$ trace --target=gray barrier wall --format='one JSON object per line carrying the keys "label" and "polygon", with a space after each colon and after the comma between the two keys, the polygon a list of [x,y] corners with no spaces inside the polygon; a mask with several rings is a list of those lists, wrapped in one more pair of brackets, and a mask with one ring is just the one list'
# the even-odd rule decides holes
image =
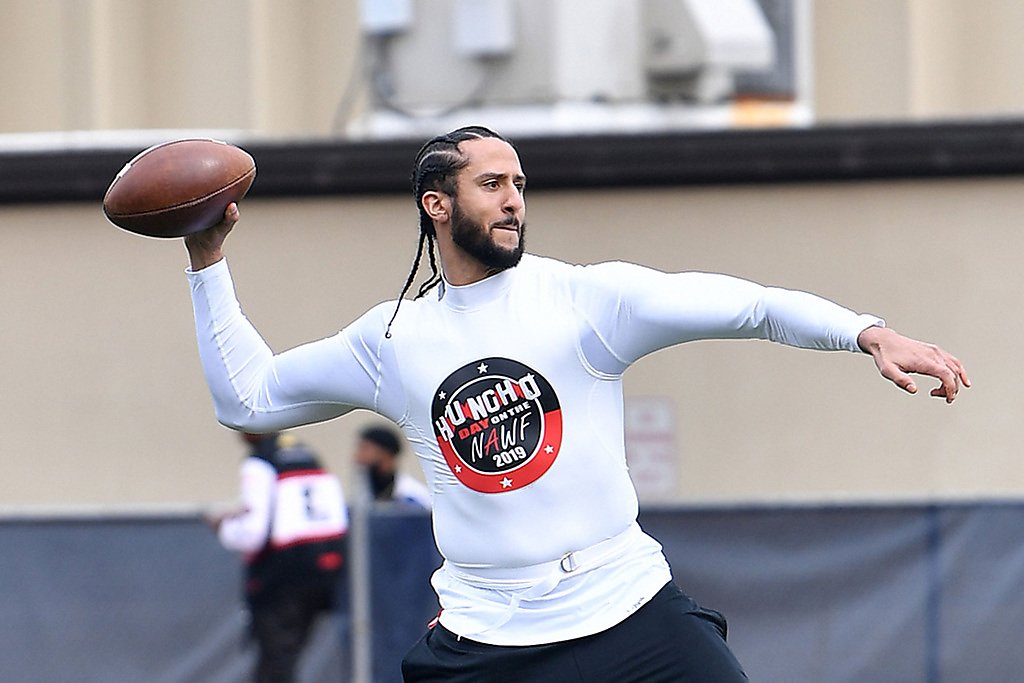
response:
{"label": "gray barrier wall", "polygon": [[[1024,519],[1024,502],[970,504],[824,507],[664,508],[643,510],[640,523],[663,543],[678,583],[701,603],[723,611],[730,621],[730,642],[753,680],[763,683],[960,683],[1019,681],[1024,665]],[[5,520],[0,525],[0,679],[6,683],[237,682],[245,680],[253,652],[245,646],[237,558],[222,550],[203,523],[189,517],[163,518]],[[426,579],[439,562],[424,514],[373,514],[368,521],[373,682],[400,681],[399,660],[437,610]],[[350,623],[345,614],[322,625],[303,665],[303,681],[348,681]]]}

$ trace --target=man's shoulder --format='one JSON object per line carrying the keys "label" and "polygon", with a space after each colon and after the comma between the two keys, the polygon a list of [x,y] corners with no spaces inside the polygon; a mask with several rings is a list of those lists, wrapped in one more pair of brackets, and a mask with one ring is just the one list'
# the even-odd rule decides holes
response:
{"label": "man's shoulder", "polygon": [[526,253],[522,258],[516,270],[532,278],[541,278],[545,277],[559,279],[571,279],[582,266],[553,257]]}
{"label": "man's shoulder", "polygon": [[588,262],[569,261],[555,257],[528,253],[524,253],[519,267],[533,268],[567,273],[586,272],[596,272],[608,270],[639,268],[645,268],[638,264],[616,259]]}
{"label": "man's shoulder", "polygon": [[[389,300],[378,303],[350,322],[343,327],[340,337],[347,340],[351,344],[356,344],[360,341],[373,349],[386,334],[392,317],[398,307],[398,300]],[[410,301],[403,300],[402,309],[409,307]]]}
{"label": "man's shoulder", "polygon": [[517,268],[524,270],[530,270],[532,269],[557,271],[574,268],[574,264],[568,262],[554,257],[541,255],[530,253],[524,253],[520,262]]}
{"label": "man's shoulder", "polygon": [[548,276],[556,279],[560,278],[573,285],[598,285],[609,282],[613,283],[621,278],[635,275],[648,270],[637,264],[616,260],[587,263],[569,262],[556,258],[525,253],[520,265],[523,270],[536,276]]}

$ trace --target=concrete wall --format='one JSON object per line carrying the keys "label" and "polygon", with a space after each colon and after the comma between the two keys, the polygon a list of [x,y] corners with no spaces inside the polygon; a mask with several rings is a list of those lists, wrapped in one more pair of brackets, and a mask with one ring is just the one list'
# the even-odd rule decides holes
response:
{"label": "concrete wall", "polygon": [[[532,251],[581,262],[623,258],[670,270],[699,269],[733,273],[766,283],[812,290],[859,310],[877,313],[906,334],[940,343],[963,359],[977,385],[951,407],[924,394],[908,397],[877,376],[869,357],[793,350],[759,342],[702,342],[660,352],[639,362],[627,375],[627,397],[663,397],[674,405],[680,501],[726,500],[1007,496],[1024,493],[1022,400],[1011,375],[1024,325],[1016,311],[1024,289],[1017,264],[1024,242],[1019,229],[1020,180],[1012,179],[532,193],[529,197]],[[241,447],[234,435],[216,424],[196,356],[181,243],[134,237],[107,224],[97,205],[0,206],[0,291],[3,437],[0,441],[0,500],[5,504],[122,504],[200,502],[232,497]],[[246,201],[228,252],[244,307],[273,347],[280,349],[332,333],[374,303],[396,295],[408,271],[415,245],[415,211],[410,200],[390,197]],[[348,480],[352,432],[372,416],[359,413],[300,432]]]}
{"label": "concrete wall", "polygon": [[[1024,489],[1019,396],[1007,378],[1020,328],[1015,303],[1021,295],[1016,256],[1022,252],[1018,179],[531,194],[532,249],[579,262],[621,257],[673,270],[696,268],[737,273],[763,282],[813,290],[862,310],[877,312],[907,334],[936,340],[962,356],[979,385],[952,409],[923,396],[908,398],[876,378],[867,358],[799,352],[764,345],[702,343],[657,354],[632,369],[626,386],[631,396],[669,397],[676,409],[679,495],[686,499],[1015,495]],[[0,504],[98,504],[203,501],[232,495],[239,447],[233,435],[215,424],[195,353],[181,244],[129,237],[106,224],[97,205],[0,206],[1,416]],[[281,136],[327,135],[357,62],[357,0],[176,0],[0,0],[0,132],[133,128],[240,128]],[[814,107],[821,122],[1021,114],[1024,91],[1015,80],[1024,65],[1024,4],[1012,0],[813,0]],[[359,198],[248,202],[230,251],[244,304],[273,346],[281,348],[332,332],[373,303],[398,293],[415,247],[413,207],[402,197]],[[347,477],[352,432],[369,416],[358,415],[302,432]]]}
{"label": "concrete wall", "polygon": [[819,121],[882,119],[964,118],[1018,115],[1024,112],[1024,90],[1019,85],[1019,74],[1024,63],[1024,44],[1017,38],[1024,27],[1024,4],[1013,0],[812,0],[815,108]]}
{"label": "concrete wall", "polygon": [[0,90],[4,95],[4,106],[0,108],[0,132],[137,128],[242,128],[288,135],[328,132],[342,91],[355,63],[358,3],[354,0],[212,0],[2,0],[0,30]]}

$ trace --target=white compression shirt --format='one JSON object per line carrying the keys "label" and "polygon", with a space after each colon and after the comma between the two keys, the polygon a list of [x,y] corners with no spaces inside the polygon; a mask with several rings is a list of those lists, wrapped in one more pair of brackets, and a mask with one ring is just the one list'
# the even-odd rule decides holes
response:
{"label": "white compression shirt", "polygon": [[537,644],[590,635],[618,623],[653,596],[671,577],[659,544],[637,528],[638,501],[627,472],[623,440],[621,375],[634,361],[658,349],[697,339],[758,338],[811,349],[860,351],[855,339],[865,327],[884,324],[879,318],[857,314],[812,294],[763,286],[729,276],[696,272],[669,274],[622,262],[578,266],[526,254],[518,266],[468,286],[442,285],[421,299],[403,302],[388,339],[384,334],[396,302],[374,307],[336,335],[275,355],[241,313],[225,261],[190,275],[201,359],[219,419],[228,426],[257,432],[332,419],[359,407],[376,411],[399,425],[419,458],[432,497],[435,540],[445,561],[432,580],[442,606],[441,623],[457,634],[499,646]]}

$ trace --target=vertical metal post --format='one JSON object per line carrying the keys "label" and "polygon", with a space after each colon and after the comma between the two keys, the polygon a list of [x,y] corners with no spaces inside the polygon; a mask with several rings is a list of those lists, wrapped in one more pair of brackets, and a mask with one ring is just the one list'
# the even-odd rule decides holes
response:
{"label": "vertical metal post", "polygon": [[372,622],[370,610],[369,531],[369,520],[370,508],[367,500],[357,500],[354,506],[349,535],[349,570],[351,602],[352,643],[351,652],[351,661],[352,683],[373,683],[372,653]]}
{"label": "vertical metal post", "polygon": [[937,505],[929,505],[925,510],[927,529],[926,547],[927,577],[927,587],[925,611],[925,683],[940,683],[942,677],[941,662],[941,624],[943,600],[943,528],[942,509]]}

